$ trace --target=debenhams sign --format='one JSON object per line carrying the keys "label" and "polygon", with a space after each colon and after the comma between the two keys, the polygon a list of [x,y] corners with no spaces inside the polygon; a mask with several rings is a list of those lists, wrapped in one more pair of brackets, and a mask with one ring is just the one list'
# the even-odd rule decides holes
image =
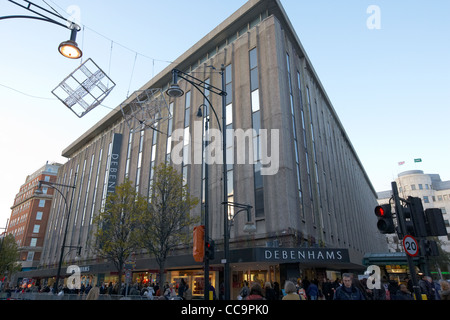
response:
{"label": "debenhams sign", "polygon": [[349,262],[349,255],[347,249],[338,249],[316,248],[257,248],[261,250],[258,253],[259,261],[298,262]]}

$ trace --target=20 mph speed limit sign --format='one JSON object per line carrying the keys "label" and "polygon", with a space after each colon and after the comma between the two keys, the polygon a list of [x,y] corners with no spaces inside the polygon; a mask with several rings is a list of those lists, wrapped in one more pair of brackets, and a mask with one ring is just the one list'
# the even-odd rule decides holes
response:
{"label": "20 mph speed limit sign", "polygon": [[403,239],[403,245],[404,249],[408,255],[414,257],[418,255],[419,251],[419,247],[416,239],[413,237],[409,235],[406,235]]}

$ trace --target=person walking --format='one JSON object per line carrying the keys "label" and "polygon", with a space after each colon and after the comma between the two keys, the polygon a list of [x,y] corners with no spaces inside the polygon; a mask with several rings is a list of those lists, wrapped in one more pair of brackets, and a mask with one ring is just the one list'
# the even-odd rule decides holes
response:
{"label": "person walking", "polygon": [[186,289],[186,283],[184,279],[182,278],[180,282],[180,284],[178,288],[178,296],[182,298],[180,299],[184,299],[184,293]]}
{"label": "person walking", "polygon": [[177,295],[175,289],[173,287],[173,283],[169,283],[168,287],[164,292],[164,296],[166,299],[167,300],[171,300],[171,299],[176,297]]}
{"label": "person walking", "polygon": [[246,300],[265,300],[263,296],[262,291],[261,285],[257,282],[256,282],[252,284],[251,288],[250,293],[247,297]]}
{"label": "person walking", "polygon": [[307,289],[306,288],[306,292],[307,298],[308,296],[310,300],[317,300],[319,291],[317,286],[316,281],[313,280],[309,285]]}
{"label": "person walking", "polygon": [[[414,299],[412,295],[409,291],[406,284],[400,284],[396,294],[394,295],[396,296],[391,296],[391,299],[394,300],[414,300]],[[393,298],[395,299],[392,299]]]}
{"label": "person walking", "polygon": [[355,286],[353,285],[352,280],[352,275],[348,273],[344,273],[342,278],[343,282],[343,285],[337,288],[334,296],[334,300],[365,300],[363,295],[359,289]]}
{"label": "person walking", "polygon": [[299,295],[296,293],[297,289],[295,285],[292,281],[286,281],[285,283],[284,290],[286,295],[281,299],[284,300],[301,300]]}
{"label": "person walking", "polygon": [[444,280],[440,280],[440,284],[441,288],[439,291],[439,293],[441,300],[450,300],[450,285],[448,281]]}
{"label": "person walking", "polygon": [[276,297],[274,289],[272,289],[272,286],[270,282],[266,282],[264,287],[265,291],[265,298],[268,300],[276,300]]}
{"label": "person walking", "polygon": [[278,282],[274,282],[274,286],[273,291],[274,289],[275,300],[281,300],[281,293],[280,286]]}
{"label": "person walking", "polygon": [[241,300],[245,300],[248,295],[249,295],[250,291],[248,286],[248,282],[245,280],[244,279],[243,286],[240,291],[239,296],[243,299]]}
{"label": "person walking", "polygon": [[324,278],[324,282],[322,284],[322,292],[325,298],[325,300],[332,300],[333,298],[334,293],[330,279],[326,278]]}

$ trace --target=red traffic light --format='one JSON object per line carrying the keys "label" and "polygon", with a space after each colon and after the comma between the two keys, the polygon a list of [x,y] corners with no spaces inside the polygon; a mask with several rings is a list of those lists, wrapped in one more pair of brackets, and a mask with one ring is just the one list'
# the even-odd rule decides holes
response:
{"label": "red traffic light", "polygon": [[391,215],[391,209],[390,205],[380,205],[375,207],[375,214],[376,216],[381,218],[388,217]]}

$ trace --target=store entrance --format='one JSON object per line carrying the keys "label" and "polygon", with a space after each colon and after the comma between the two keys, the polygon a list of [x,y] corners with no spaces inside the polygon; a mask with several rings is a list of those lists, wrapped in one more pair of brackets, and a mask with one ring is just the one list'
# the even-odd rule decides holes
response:
{"label": "store entrance", "polygon": [[233,300],[237,299],[241,289],[243,286],[243,282],[247,281],[250,287],[253,282],[259,283],[264,290],[265,282],[270,282],[272,288],[275,282],[280,283],[280,272],[279,265],[265,264],[260,264],[250,263],[248,264],[237,264],[231,266],[232,281],[230,298]]}

